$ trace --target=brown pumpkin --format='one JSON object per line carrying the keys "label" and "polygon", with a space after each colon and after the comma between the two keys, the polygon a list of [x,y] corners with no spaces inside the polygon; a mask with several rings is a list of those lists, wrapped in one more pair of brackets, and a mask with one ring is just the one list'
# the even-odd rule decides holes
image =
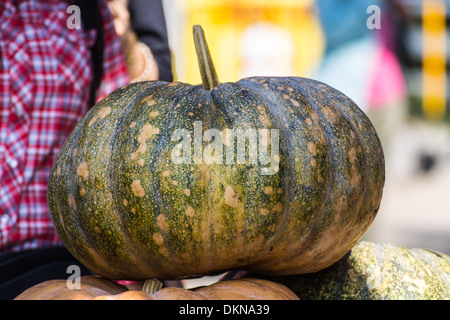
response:
{"label": "brown pumpkin", "polygon": [[205,297],[209,300],[298,300],[299,298],[289,289],[285,286],[275,282],[261,279],[251,278],[244,278],[246,279],[229,280],[217,282],[209,286],[206,286],[195,290],[196,293]]}
{"label": "brown pumpkin", "polygon": [[80,278],[80,289],[69,289],[67,285],[67,280],[48,280],[33,286],[29,288],[16,297],[14,300],[84,300],[103,295],[116,295],[127,291],[126,287],[115,282],[98,276],[84,276]]}
{"label": "brown pumpkin", "polygon": [[125,287],[113,281],[103,278],[95,276],[85,276],[80,278],[81,289],[68,289],[66,280],[50,280],[36,285],[26,290],[14,299],[17,300],[298,300],[298,297],[289,289],[285,286],[268,280],[248,278],[218,282],[208,286],[195,289],[189,290],[183,288],[171,287],[162,288],[162,283],[155,279],[147,280],[144,285],[142,290],[129,290]]}

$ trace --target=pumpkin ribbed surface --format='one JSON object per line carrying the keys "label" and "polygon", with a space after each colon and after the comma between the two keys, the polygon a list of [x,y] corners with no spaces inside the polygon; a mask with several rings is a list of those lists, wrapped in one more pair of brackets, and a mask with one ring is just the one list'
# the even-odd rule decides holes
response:
{"label": "pumpkin ribbed surface", "polygon": [[450,257],[445,254],[424,249],[407,249],[401,246],[390,244],[379,244],[361,241],[352,250],[350,254],[328,268],[311,274],[276,277],[268,277],[269,280],[284,284],[297,294],[303,300],[436,300],[450,300]]}
{"label": "pumpkin ribbed surface", "polygon": [[[308,273],[325,268],[338,260],[353,247],[374,219],[380,203],[384,181],[384,160],[381,145],[374,129],[367,117],[349,98],[329,86],[309,79],[254,77],[231,83],[221,84],[211,90],[183,83],[145,82],[132,84],[115,91],[100,102],[82,119],[60,151],[51,172],[48,197],[50,210],[59,235],[70,252],[95,273],[115,279],[145,279],[155,277],[162,279],[205,274],[236,268],[272,274]],[[227,129],[250,129],[278,130],[279,153],[271,154],[273,140],[258,138],[258,149],[268,143],[267,152],[270,162],[251,162],[252,152],[260,152],[246,139],[245,163],[237,163],[237,142],[231,150],[235,163],[226,163]],[[193,148],[190,163],[173,163],[173,153],[180,141],[173,138],[176,129],[189,134],[193,145],[198,142],[203,145],[200,150]],[[218,151],[206,152],[212,140],[197,141],[196,130],[203,134],[212,127],[223,134],[223,163],[211,163]],[[261,174],[269,168],[274,174]]]}

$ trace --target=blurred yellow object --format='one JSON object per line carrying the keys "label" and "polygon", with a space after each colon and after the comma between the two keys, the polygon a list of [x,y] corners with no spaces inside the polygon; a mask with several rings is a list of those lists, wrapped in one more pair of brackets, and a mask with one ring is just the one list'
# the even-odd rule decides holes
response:
{"label": "blurred yellow object", "polygon": [[423,111],[425,116],[431,120],[440,120],[444,118],[446,110],[446,100],[447,98],[446,91],[446,6],[444,0],[422,0],[423,20]]}
{"label": "blurred yellow object", "polygon": [[315,13],[314,0],[279,0],[275,1],[261,0],[178,0],[179,5],[183,7],[186,13],[182,29],[184,33],[180,38],[183,42],[183,70],[178,70],[179,75],[183,77],[180,81],[191,83],[201,83],[192,38],[192,26],[198,24],[203,27],[209,40],[208,44],[221,82],[233,82],[248,76],[307,76],[310,71],[320,63],[324,52],[325,42],[320,23]]}

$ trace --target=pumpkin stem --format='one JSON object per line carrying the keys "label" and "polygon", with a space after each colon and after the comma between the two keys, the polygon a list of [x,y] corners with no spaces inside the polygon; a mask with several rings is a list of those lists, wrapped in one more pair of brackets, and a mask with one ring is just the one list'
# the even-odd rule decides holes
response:
{"label": "pumpkin stem", "polygon": [[158,291],[163,287],[163,283],[157,279],[156,278],[150,279],[149,279],[145,281],[143,286],[141,290],[151,295],[152,294],[156,293]]}
{"label": "pumpkin stem", "polygon": [[204,89],[207,90],[211,90],[215,87],[219,85],[219,81],[211,56],[206,40],[203,28],[199,25],[193,25],[193,31],[195,48],[197,56]]}

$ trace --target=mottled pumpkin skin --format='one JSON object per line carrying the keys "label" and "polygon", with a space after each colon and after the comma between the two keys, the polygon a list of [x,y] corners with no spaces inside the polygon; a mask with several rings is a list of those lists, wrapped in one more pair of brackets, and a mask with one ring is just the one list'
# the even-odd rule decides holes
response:
{"label": "mottled pumpkin skin", "polygon": [[379,244],[361,241],[352,250],[350,254],[328,268],[312,274],[286,276],[268,277],[269,280],[284,284],[297,294],[303,300],[442,300],[450,300],[450,256],[445,254],[424,249],[407,249],[401,246],[389,244]]}
{"label": "mottled pumpkin skin", "polygon": [[[166,279],[207,274],[237,268],[272,274],[294,274],[318,271],[339,260],[353,247],[373,221],[380,204],[384,182],[384,160],[382,148],[374,128],[364,113],[347,96],[324,84],[304,78],[252,77],[233,83],[222,83],[211,91],[185,83],[147,82],[135,83],[117,90],[98,103],[79,123],[58,154],[50,175],[48,201],[57,232],[70,252],[95,273],[114,279]],[[249,149],[245,164],[208,164],[203,163],[175,164],[170,156],[178,142],[171,139],[175,129],[186,129],[194,137],[194,121],[202,121],[203,133],[208,129],[279,129],[279,157],[271,162],[276,174],[264,176],[261,171],[267,164],[249,162]],[[211,143],[204,140],[203,148]]]}

